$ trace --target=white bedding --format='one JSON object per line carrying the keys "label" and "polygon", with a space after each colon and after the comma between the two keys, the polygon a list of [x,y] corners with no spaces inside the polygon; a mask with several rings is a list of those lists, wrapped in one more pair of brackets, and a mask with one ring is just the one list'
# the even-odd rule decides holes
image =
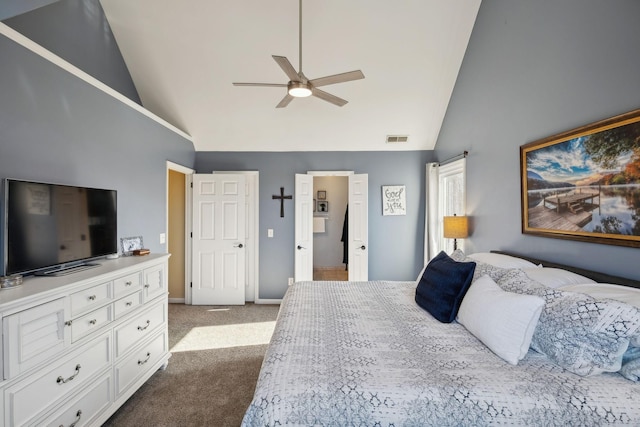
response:
{"label": "white bedding", "polygon": [[500,359],[458,323],[442,324],[414,303],[415,282],[302,282],[291,286],[284,298],[273,337],[265,357],[253,400],[243,420],[243,426],[318,425],[399,426],[403,425],[464,426],[499,425],[571,426],[606,425],[640,425],[640,384],[628,380],[617,373],[606,373],[588,377],[582,377],[564,370],[551,362],[547,357],[532,350],[515,367]]}

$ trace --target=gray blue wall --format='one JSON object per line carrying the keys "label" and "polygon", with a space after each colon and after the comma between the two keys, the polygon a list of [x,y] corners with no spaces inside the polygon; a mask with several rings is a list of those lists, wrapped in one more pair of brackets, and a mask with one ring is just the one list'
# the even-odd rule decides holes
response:
{"label": "gray blue wall", "polygon": [[640,58],[638,44],[640,40],[640,3],[636,0],[618,0],[614,2],[595,0],[534,1],[528,0],[483,0],[436,148],[438,158],[442,159],[468,148],[467,208],[474,221],[473,233],[466,243],[468,251],[484,251],[497,248],[517,251],[542,258],[640,279],[640,249],[537,237],[521,234],[519,147],[523,144],[629,111],[640,108]]}
{"label": "gray blue wall", "polygon": [[[345,170],[369,174],[369,280],[415,280],[423,265],[424,207],[425,164],[433,159],[432,151],[413,151],[409,152],[229,152],[196,152],[196,172],[209,173],[215,170],[258,170],[260,174],[260,251],[260,299],[281,298],[286,290],[288,277],[294,277],[294,201],[285,201],[285,218],[280,218],[280,203],[270,197],[285,187],[285,194],[294,194],[295,174],[310,171]],[[382,216],[381,185],[406,185],[407,216]],[[268,228],[274,229],[274,238],[267,238]]]}
{"label": "gray blue wall", "polygon": [[[112,189],[118,190],[118,224],[120,237],[143,235],[145,244],[154,252],[166,252],[165,245],[159,245],[159,234],[166,231],[166,160],[192,167],[195,159],[194,144],[144,115],[40,57],[0,34],[0,133],[0,179],[6,177]],[[4,212],[4,197],[0,197],[0,212]],[[0,227],[0,241],[3,241],[3,227]]]}
{"label": "gray blue wall", "polygon": [[106,18],[98,0],[62,0],[3,21],[7,25],[90,75],[135,102],[141,104],[139,97]]}
{"label": "gray blue wall", "polygon": [[20,14],[25,13],[31,10],[42,7],[49,4],[59,0],[2,0],[0,3],[0,20],[2,20],[13,17]]}

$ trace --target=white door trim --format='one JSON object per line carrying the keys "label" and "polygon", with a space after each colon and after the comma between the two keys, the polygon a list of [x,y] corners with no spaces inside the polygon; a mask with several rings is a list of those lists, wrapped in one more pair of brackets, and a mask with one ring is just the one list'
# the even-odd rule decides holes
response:
{"label": "white door trim", "polygon": [[191,290],[190,286],[191,280],[191,241],[190,234],[192,217],[191,219],[192,200],[190,188],[192,180],[192,176],[195,172],[195,170],[170,161],[166,161],[166,166],[167,170],[165,187],[166,191],[165,222],[165,234],[169,227],[169,175],[168,171],[172,170],[180,173],[185,174],[185,257],[184,261],[185,265],[185,295],[184,304],[191,304]]}

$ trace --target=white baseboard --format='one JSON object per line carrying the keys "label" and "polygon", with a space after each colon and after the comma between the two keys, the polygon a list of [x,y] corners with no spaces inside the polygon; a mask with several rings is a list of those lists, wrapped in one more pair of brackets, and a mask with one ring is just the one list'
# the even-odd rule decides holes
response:
{"label": "white baseboard", "polygon": [[277,305],[281,304],[282,300],[283,299],[258,299],[253,303],[258,304],[277,304]]}

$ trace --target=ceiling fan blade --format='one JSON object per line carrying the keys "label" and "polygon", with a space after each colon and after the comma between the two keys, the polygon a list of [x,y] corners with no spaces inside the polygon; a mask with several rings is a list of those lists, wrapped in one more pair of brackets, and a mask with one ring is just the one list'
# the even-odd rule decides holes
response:
{"label": "ceiling fan blade", "polygon": [[234,82],[233,85],[236,86],[248,86],[273,87],[287,87],[287,84],[257,83],[240,83]]}
{"label": "ceiling fan blade", "polygon": [[356,80],[360,79],[364,79],[364,74],[359,70],[348,72],[339,74],[323,77],[315,79],[309,81],[312,85],[316,87],[333,84]]}
{"label": "ceiling fan blade", "polygon": [[272,55],[273,58],[278,64],[289,78],[292,81],[298,82],[301,81],[300,77],[290,62],[286,57],[280,56]]}
{"label": "ceiling fan blade", "polygon": [[279,103],[276,107],[277,108],[283,108],[287,106],[294,98],[294,97],[290,95],[287,92],[287,94]]}
{"label": "ceiling fan blade", "polygon": [[328,93],[316,88],[312,88],[312,95],[331,103],[340,107],[342,107],[349,102],[334,95]]}

